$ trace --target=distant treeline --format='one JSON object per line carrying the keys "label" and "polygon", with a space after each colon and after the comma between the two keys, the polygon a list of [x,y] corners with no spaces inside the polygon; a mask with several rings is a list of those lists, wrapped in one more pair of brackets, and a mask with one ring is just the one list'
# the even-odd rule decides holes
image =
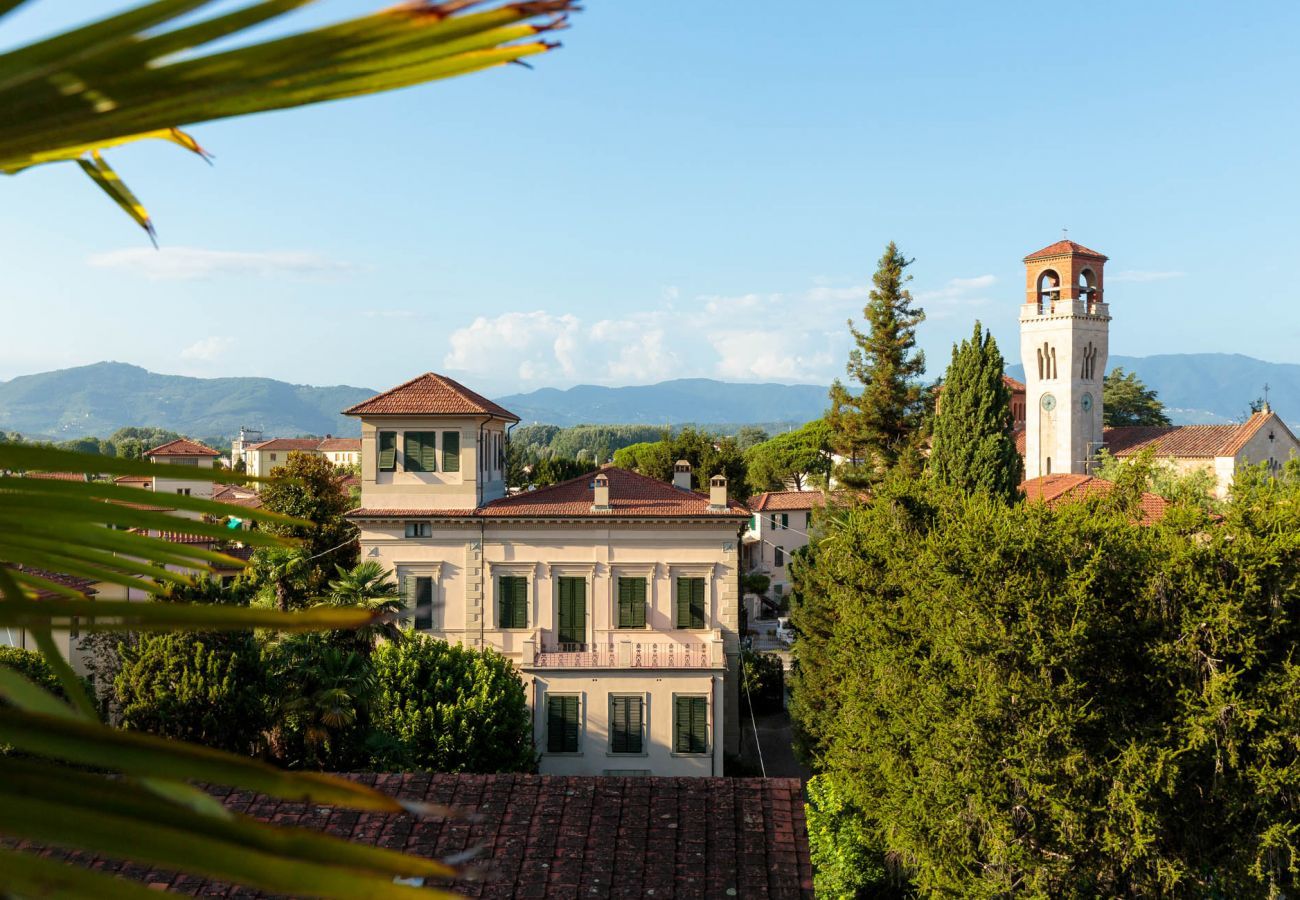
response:
{"label": "distant treeline", "polygon": [[513,448],[525,457],[538,459],[561,458],[597,463],[610,460],[616,451],[635,444],[655,442],[680,435],[686,429],[719,436],[741,437],[750,432],[773,435],[796,429],[804,423],[779,422],[744,425],[581,425],[568,427],[540,424],[518,426],[511,431],[510,441]]}
{"label": "distant treeline", "polygon": [[[91,454],[132,459],[139,459],[148,450],[173,440],[186,436],[166,429],[151,427],[123,427],[114,432],[107,438],[85,437],[59,442],[29,439],[17,432],[0,432],[0,443],[27,443]],[[207,436],[195,440],[222,452],[227,440],[221,436]]]}

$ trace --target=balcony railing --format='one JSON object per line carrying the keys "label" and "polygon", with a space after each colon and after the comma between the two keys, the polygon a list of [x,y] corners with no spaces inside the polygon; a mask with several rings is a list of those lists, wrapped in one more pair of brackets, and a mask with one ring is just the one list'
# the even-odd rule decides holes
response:
{"label": "balcony railing", "polygon": [[617,635],[601,636],[601,642],[590,644],[563,644],[545,641],[540,634],[524,643],[522,665],[550,668],[721,668],[726,665],[720,631],[714,631],[711,635],[697,639],[675,639],[661,636],[625,637]]}

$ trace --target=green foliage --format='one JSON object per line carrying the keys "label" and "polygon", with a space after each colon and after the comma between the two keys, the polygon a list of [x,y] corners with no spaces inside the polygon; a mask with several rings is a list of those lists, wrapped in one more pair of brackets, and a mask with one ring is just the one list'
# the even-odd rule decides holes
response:
{"label": "green foliage", "polygon": [[874,484],[884,473],[901,464],[907,471],[919,471],[921,465],[919,448],[929,395],[918,382],[925,370],[924,353],[916,349],[915,329],[926,317],[905,286],[912,278],[904,272],[912,261],[906,259],[891,241],[879,262],[864,313],[868,330],[860,331],[850,320],[849,327],[855,342],[847,365],[850,387],[836,379],[830,390],[831,408],[827,415],[833,449],[848,460],[838,475],[845,484],[856,487]]}
{"label": "green foliage", "polygon": [[255,752],[266,723],[263,674],[259,647],[250,630],[200,634],[179,632],[141,635],[136,643],[123,646],[121,667],[114,680],[114,694],[124,727],[245,755]]}
{"label": "green foliage", "polygon": [[814,775],[807,783],[806,819],[811,860],[814,868],[814,888],[817,896],[827,898],[888,897],[897,893],[890,881],[883,859],[879,836],[872,832],[866,816],[851,803],[837,787],[833,775]]}
{"label": "green foliage", "polygon": [[746,574],[742,576],[742,586],[745,591],[760,596],[765,596],[770,588],[771,584],[770,576],[757,572]]}
{"label": "green foliage", "polygon": [[39,652],[0,644],[0,666],[16,671],[43,689],[60,697],[66,699],[57,677],[44,658]]}
{"label": "green foliage", "polygon": [[1124,480],[1131,472],[1137,477],[1139,490],[1154,493],[1173,502],[1199,507],[1215,513],[1223,508],[1215,493],[1218,483],[1213,471],[1207,468],[1184,472],[1160,461],[1148,450],[1128,459],[1118,459],[1103,448],[1098,455],[1093,474],[1102,479],[1118,482]]}
{"label": "green foliage", "polygon": [[[337,567],[337,578],[329,582],[326,603],[333,606],[362,608],[391,617],[401,612],[404,608],[397,584],[377,560],[364,560],[350,570]],[[407,635],[396,618],[384,618],[361,628],[330,632],[332,639],[341,647],[368,656],[381,639],[400,643]]]}
{"label": "green foliage", "polygon": [[757,445],[769,440],[770,436],[768,432],[759,426],[748,425],[737,429],[734,436],[738,449],[744,452]]}
{"label": "green foliage", "polygon": [[403,765],[437,772],[534,772],[536,759],[532,741],[532,727],[524,688],[510,660],[491,649],[479,651],[416,634],[401,644],[383,644],[373,656],[379,688],[375,708],[375,727],[395,740]]}
{"label": "green foliage", "polygon": [[750,490],[755,493],[787,489],[787,485],[797,490],[826,486],[832,467],[830,427],[824,418],[807,423],[799,429],[783,433],[769,440],[750,446],[744,454]]}
{"label": "green foliage", "polygon": [[892,479],[880,486],[871,502],[834,512],[827,535],[797,569],[794,707],[803,750],[863,817],[868,850],[878,836],[885,852],[905,865],[920,894],[960,896],[1276,896],[1293,892],[1300,872],[1295,784],[1300,783],[1300,667],[1293,652],[1300,638],[1300,465],[1291,464],[1276,481],[1252,469],[1243,473],[1220,522],[1185,506],[1152,527],[1133,524],[1129,483],[1108,495],[1050,510],[1041,504],[1012,504],[912,480]]}
{"label": "green foliage", "polygon": [[342,484],[342,477],[330,461],[317,454],[291,452],[284,465],[276,471],[277,479],[263,487],[260,493],[264,509],[311,522],[311,526],[270,524],[264,527],[270,532],[299,540],[303,557],[299,573],[306,593],[313,595],[321,593],[330,577],[339,567],[348,568],[355,564],[358,550],[355,540],[356,528],[343,517],[352,508],[349,494]]}
{"label": "green foliage", "polygon": [[784,709],[784,672],[782,660],[777,654],[743,651],[741,655],[742,681],[740,692],[742,708],[748,711],[752,705],[752,711],[756,716],[779,712]]}
{"label": "green foliage", "polygon": [[941,398],[935,419],[928,470],[937,482],[967,493],[980,492],[1012,502],[1018,497],[1023,474],[1023,462],[1014,441],[1010,391],[1003,379],[1004,360],[992,336],[976,321],[972,337],[953,347],[952,360],[944,379]]}
{"label": "green foliage", "polygon": [[676,460],[685,459],[692,464],[692,487],[699,490],[706,490],[713,475],[720,473],[727,477],[729,494],[734,497],[742,495],[748,480],[744,457],[733,437],[709,434],[687,426],[675,435],[666,434],[657,442],[633,445],[615,453],[615,464],[629,468],[656,479],[672,482],[673,468]]}
{"label": "green foliage", "polygon": [[270,687],[268,712],[271,722],[270,750],[279,763],[289,768],[320,769],[343,772],[364,765],[367,760],[365,748],[370,729],[370,709],[377,692],[374,670],[367,656],[338,646],[325,634],[288,635],[266,648],[266,679]]}
{"label": "green foliage", "polygon": [[1104,425],[1108,427],[1141,425],[1154,426],[1166,426],[1171,423],[1155,390],[1147,388],[1134,371],[1126,375],[1122,368],[1117,367],[1104,377],[1102,396]]}

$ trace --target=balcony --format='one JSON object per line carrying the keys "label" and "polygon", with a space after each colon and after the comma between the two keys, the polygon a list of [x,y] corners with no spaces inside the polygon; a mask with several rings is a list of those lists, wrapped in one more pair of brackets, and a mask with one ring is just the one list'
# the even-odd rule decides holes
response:
{"label": "balcony", "polygon": [[708,634],[679,638],[657,635],[600,634],[596,642],[589,644],[559,644],[538,633],[524,643],[521,664],[525,667],[550,668],[664,669],[669,668],[718,669],[726,667],[721,631],[715,630]]}

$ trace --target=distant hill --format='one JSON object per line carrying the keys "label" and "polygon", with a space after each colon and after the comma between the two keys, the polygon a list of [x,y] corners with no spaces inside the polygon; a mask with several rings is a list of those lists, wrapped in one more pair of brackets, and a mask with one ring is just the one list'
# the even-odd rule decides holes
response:
{"label": "distant hill", "polygon": [[524,423],[536,422],[566,426],[580,424],[660,424],[709,423],[720,425],[756,423],[800,423],[820,416],[827,406],[827,386],[733,383],[701,378],[672,380],[651,385],[619,387],[580,385],[564,390],[550,388],[496,398],[497,402],[521,417]]}
{"label": "distant hill", "polygon": [[114,361],[20,377],[0,384],[0,431],[17,431],[29,436],[62,439],[92,435],[104,437],[123,426],[151,425],[192,435],[234,435],[241,425],[261,426],[268,435],[330,434],[351,436],[360,434],[358,421],[338,415],[340,410],[376,393],[368,389],[348,386],[320,387],[290,384],[272,379],[247,377],[203,378],[156,374],[134,365]]}
{"label": "distant hill", "polygon": [[[1250,402],[1262,396],[1264,383],[1270,384],[1269,403],[1292,428],[1300,426],[1300,365],[1268,362],[1237,354],[1204,353],[1200,354],[1169,354],[1144,357],[1111,356],[1108,365],[1134,372],[1149,387],[1156,389],[1172,420],[1178,424],[1211,424],[1238,421],[1248,413]],[[1015,365],[1007,369],[1014,377],[1023,379],[1023,366]]]}
{"label": "distant hill", "polygon": [[[134,365],[107,362],[0,381],[0,431],[19,431],[28,436],[62,439],[92,435],[104,437],[123,425],[150,425],[197,436],[234,434],[241,425],[262,426],[268,435],[330,434],[358,435],[358,423],[338,412],[377,392],[363,387],[295,385],[266,378],[198,378],[155,374]],[[708,379],[679,379],[651,385],[616,387],[582,385],[563,390],[550,388],[493,398],[528,422],[568,426],[579,424],[709,425],[721,431],[742,424],[768,423],[770,431],[781,423],[800,423],[819,416],[827,406],[826,386],[732,383]],[[1265,362],[1236,354],[1172,354],[1146,357],[1111,357],[1110,364],[1134,372],[1160,395],[1175,422],[1183,424],[1225,422],[1240,419],[1268,382],[1272,406],[1294,427],[1300,424],[1300,365]],[[1007,370],[1016,377],[1024,377],[1020,365]]]}

